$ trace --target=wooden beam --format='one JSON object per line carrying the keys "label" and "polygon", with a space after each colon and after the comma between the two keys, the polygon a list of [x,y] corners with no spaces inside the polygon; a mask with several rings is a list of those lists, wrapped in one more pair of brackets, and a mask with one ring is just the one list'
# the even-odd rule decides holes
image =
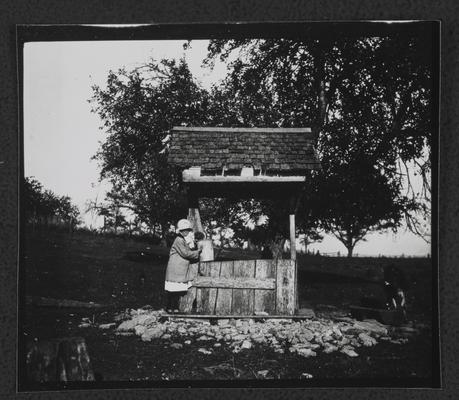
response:
{"label": "wooden beam", "polygon": [[266,319],[297,320],[306,320],[311,319],[311,316],[291,315],[270,314],[266,315],[260,315],[256,314],[252,315],[244,315],[244,316],[232,314],[222,314],[218,315],[210,314],[170,314],[164,313],[158,318],[187,319],[210,319],[214,320],[223,319],[245,319],[243,320],[253,319],[268,320]]}
{"label": "wooden beam", "polygon": [[294,261],[296,260],[296,237],[295,218],[295,214],[290,214],[289,217],[290,237],[290,246],[291,260]]}
{"label": "wooden beam", "polygon": [[187,219],[191,222],[194,233],[199,231],[203,232],[203,228],[199,211],[199,203],[197,194],[192,190],[187,190],[187,200],[189,209]]}
{"label": "wooden beam", "polygon": [[193,229],[194,232],[204,232],[200,216],[199,209],[197,208],[189,208],[188,214],[188,218],[187,219],[191,222]]}
{"label": "wooden beam", "polygon": [[182,174],[183,182],[190,183],[232,183],[236,182],[245,183],[293,183],[297,182],[301,183],[306,181],[306,176],[259,176],[261,175],[253,176],[224,176],[220,175],[210,176],[197,176],[187,172],[189,170],[184,170]]}
{"label": "wooden beam", "polygon": [[295,297],[294,276],[295,270],[293,261],[288,259],[277,259],[276,284],[276,313],[284,315],[293,315],[295,311]]}
{"label": "wooden beam", "polygon": [[199,276],[194,279],[192,283],[193,287],[202,288],[216,288],[249,289],[275,289],[276,285],[274,278],[259,279],[255,278],[243,277],[239,278],[231,277],[233,278],[215,277]]}
{"label": "wooden beam", "polygon": [[294,128],[253,128],[241,127],[237,128],[225,127],[188,127],[176,126],[171,129],[171,131],[176,132],[230,132],[241,133],[245,132],[262,133],[312,133],[312,127]]}

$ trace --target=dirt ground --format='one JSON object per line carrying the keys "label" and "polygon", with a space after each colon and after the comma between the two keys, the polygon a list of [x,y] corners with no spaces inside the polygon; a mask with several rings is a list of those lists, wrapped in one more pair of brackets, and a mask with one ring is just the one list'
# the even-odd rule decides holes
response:
{"label": "dirt ground", "polygon": [[[54,232],[38,232],[26,234],[23,265],[24,277],[22,294],[30,299],[39,296],[56,299],[67,299],[99,303],[107,306],[101,310],[46,307],[29,304],[23,308],[19,333],[24,340],[34,338],[43,339],[76,336],[85,337],[96,377],[103,382],[140,381],[158,382],[171,381],[220,380],[252,380],[260,378],[256,371],[269,370],[266,379],[303,379],[311,374],[308,385],[348,385],[429,387],[433,385],[437,371],[433,369],[433,347],[431,330],[427,329],[404,344],[380,343],[373,347],[359,349],[359,357],[351,358],[341,353],[322,354],[306,359],[296,354],[280,354],[262,345],[236,354],[224,345],[211,355],[197,353],[197,343],[178,349],[171,348],[168,341],[156,340],[144,343],[138,336],[118,336],[113,330],[103,331],[97,328],[78,328],[83,317],[97,323],[112,322],[115,314],[127,308],[138,308],[149,305],[157,309],[164,305],[163,283],[168,250],[163,248],[132,240],[97,236],[77,232],[72,235]],[[301,306],[318,309],[326,305],[345,309],[351,304],[358,304],[361,298],[367,296],[382,296],[380,280],[382,266],[393,261],[404,269],[411,283],[408,295],[408,319],[430,326],[432,321],[432,272],[430,259],[391,259],[381,258],[354,260],[299,256],[299,290]]]}

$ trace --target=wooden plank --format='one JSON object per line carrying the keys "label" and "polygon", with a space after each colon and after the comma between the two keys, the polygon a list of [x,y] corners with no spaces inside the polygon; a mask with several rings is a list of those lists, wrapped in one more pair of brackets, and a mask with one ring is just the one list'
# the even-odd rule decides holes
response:
{"label": "wooden plank", "polygon": [[[241,317],[240,315],[230,314],[221,314],[217,315],[205,314],[162,314],[161,318],[165,317],[172,319],[216,319],[214,320],[223,319],[229,319],[233,318],[236,319],[240,319]],[[263,320],[270,319],[281,319],[302,320],[306,320],[311,319],[311,316],[297,315],[292,315],[288,316],[284,315],[255,315],[249,315],[242,317],[245,319],[249,318],[252,319],[259,319]]]}
{"label": "wooden plank", "polygon": [[197,290],[195,287],[192,287],[188,289],[187,294],[181,297],[179,305],[179,310],[182,312],[187,313],[192,312],[193,303],[196,298],[196,294]]}
{"label": "wooden plank", "polygon": [[[305,182],[306,178],[305,176],[270,176],[266,175],[246,176],[229,175],[223,176],[219,175],[199,176],[192,176],[186,173],[182,173],[182,178],[183,182],[192,183],[217,183],[240,182],[247,182],[256,183],[271,182],[278,183]],[[197,209],[190,209],[188,220],[189,219],[193,218],[194,214],[196,213]]]}
{"label": "wooden plank", "polygon": [[255,278],[258,282],[265,283],[272,281],[274,285],[272,288],[256,289],[254,292],[254,312],[266,312],[270,314],[275,313],[275,299],[276,293],[275,288],[275,261],[271,260],[256,260],[255,273]]}
{"label": "wooden plank", "polygon": [[[217,297],[216,302],[215,313],[219,315],[226,315],[232,313],[232,294],[233,290],[231,289],[217,288]],[[219,276],[223,279],[227,278],[231,278],[233,274],[233,261],[224,261],[220,263],[220,271]]]}
{"label": "wooden plank", "polygon": [[74,300],[64,299],[57,299],[44,297],[34,296],[26,296],[26,304],[30,305],[47,307],[48,306],[52,307],[75,308],[97,308],[110,307],[109,305],[105,305],[91,302],[86,302]]}
{"label": "wooden plank", "polygon": [[291,260],[296,260],[296,236],[295,219],[295,215],[290,213],[289,218],[290,238],[290,246]]}
{"label": "wooden plank", "polygon": [[246,133],[250,132],[255,133],[312,133],[312,127],[292,128],[281,128],[249,127],[209,127],[194,127],[176,126],[171,129],[171,131],[176,132],[229,132]]}
{"label": "wooden plank", "polygon": [[203,313],[205,308],[208,301],[209,293],[209,289],[207,288],[197,288],[196,293],[196,311],[199,313]]}
{"label": "wooden plank", "polygon": [[286,260],[278,259],[277,264],[276,291],[277,313],[285,315],[293,315],[295,308],[295,263],[290,260]]}
{"label": "wooden plank", "polygon": [[[196,298],[196,287],[192,287],[188,289],[187,294],[181,297],[179,305],[179,310],[182,312],[192,312],[193,304]],[[187,275],[187,280],[194,280],[198,276],[198,272],[199,264],[197,263],[191,263]]]}
{"label": "wooden plank", "polygon": [[202,276],[208,277],[213,276],[218,276],[218,272],[220,269],[221,262],[219,261],[208,261],[204,262],[200,262],[199,265],[199,275]]}
{"label": "wooden plank", "polygon": [[[217,287],[211,286],[208,290],[207,296],[207,301],[203,303],[202,312],[210,314],[215,314],[215,309],[217,294]],[[221,262],[210,262],[207,266],[207,272],[210,277],[206,279],[214,279],[218,278],[220,272]],[[197,280],[201,278],[205,280],[205,277],[199,277],[195,279]]]}
{"label": "wooden plank", "polygon": [[[254,289],[233,289],[233,313],[239,315],[249,315],[253,314],[254,296]],[[255,260],[235,260],[234,263],[234,278],[240,277],[247,278],[253,277],[255,273]]]}
{"label": "wooden plank", "polygon": [[260,279],[254,278],[232,278],[234,277],[226,278],[218,277],[214,278],[210,277],[205,277],[201,276],[196,278],[193,282],[193,287],[206,288],[215,288],[258,289],[267,289],[274,290],[276,286],[275,285],[275,279],[273,278]]}

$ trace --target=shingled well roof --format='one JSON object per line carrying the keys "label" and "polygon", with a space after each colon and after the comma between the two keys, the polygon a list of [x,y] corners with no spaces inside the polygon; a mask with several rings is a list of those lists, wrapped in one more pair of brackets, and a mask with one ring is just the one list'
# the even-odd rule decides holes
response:
{"label": "shingled well roof", "polygon": [[256,169],[261,167],[265,170],[284,172],[293,171],[300,171],[321,168],[313,147],[316,141],[316,137],[310,128],[235,128],[213,127],[174,127],[171,131],[169,154],[169,163],[184,168],[199,166],[204,170],[211,171],[221,170],[224,166],[228,169],[240,169],[247,165],[253,165]]}

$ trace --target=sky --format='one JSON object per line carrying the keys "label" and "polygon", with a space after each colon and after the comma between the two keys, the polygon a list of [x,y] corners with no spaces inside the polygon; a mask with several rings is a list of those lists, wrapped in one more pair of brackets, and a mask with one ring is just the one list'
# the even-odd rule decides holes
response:
{"label": "sky", "polygon": [[[108,71],[124,67],[128,70],[140,66],[151,58],[157,59],[185,57],[193,76],[206,88],[225,76],[226,64],[217,61],[213,71],[200,66],[206,54],[208,40],[194,40],[189,50],[183,50],[184,40],[157,40],[152,41],[97,41],[75,42],[42,42],[26,43],[24,49],[24,164],[25,176],[32,176],[58,195],[69,195],[83,215],[88,199],[102,201],[109,184],[99,181],[99,169],[96,161],[90,159],[97,152],[100,142],[104,140],[104,134],[100,127],[102,123],[98,116],[91,112],[91,104],[87,101],[92,97],[92,85],[105,86]],[[398,234],[388,233],[367,235],[367,241],[357,244],[354,252],[363,255],[403,255],[422,256],[430,253],[430,245],[402,228]],[[310,245],[310,249],[324,253],[345,253],[345,248],[338,240],[327,235],[322,242]],[[100,223],[88,214],[84,216],[84,224],[96,226]]]}

